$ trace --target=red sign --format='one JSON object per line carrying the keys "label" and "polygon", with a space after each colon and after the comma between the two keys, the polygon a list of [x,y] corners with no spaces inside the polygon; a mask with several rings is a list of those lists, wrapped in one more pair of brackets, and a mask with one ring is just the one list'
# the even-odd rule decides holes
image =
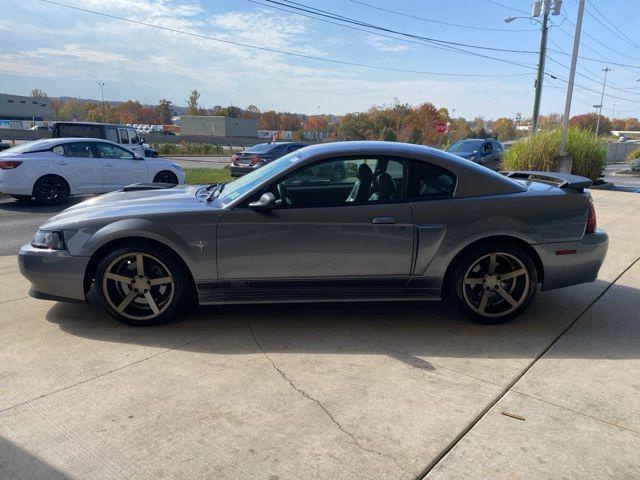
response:
{"label": "red sign", "polygon": [[444,122],[438,122],[436,125],[436,132],[440,134],[445,133],[447,130],[447,124]]}

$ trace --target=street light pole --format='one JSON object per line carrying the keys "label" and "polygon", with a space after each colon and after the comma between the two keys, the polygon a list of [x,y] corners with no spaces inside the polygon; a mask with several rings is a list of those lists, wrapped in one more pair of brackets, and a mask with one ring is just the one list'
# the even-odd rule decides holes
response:
{"label": "street light pole", "polygon": [[535,134],[537,130],[540,107],[545,65],[548,33],[548,21],[550,5],[550,0],[543,0],[543,16],[541,29],[542,30],[538,66],[536,82],[535,83],[535,92],[533,113],[532,120],[532,132]]}
{"label": "street light pole", "polygon": [[599,110],[597,116],[596,130],[595,133],[596,138],[598,137],[599,131],[600,119],[602,112],[603,103],[604,95],[606,85],[607,73],[612,70],[611,69],[607,67],[606,67],[601,70],[604,72],[603,88],[602,86],[601,101],[599,106]]}
{"label": "street light pole", "polygon": [[103,87],[104,89],[105,83],[103,82],[98,82],[98,86],[99,85],[101,89],[102,109],[102,121],[105,122],[105,117],[106,119],[105,112],[104,93]]}
{"label": "street light pole", "polygon": [[562,123],[561,140],[560,140],[558,161],[559,171],[562,172],[570,173],[572,169],[572,159],[566,155],[566,150],[567,132],[575,77],[580,41],[581,29],[584,11],[585,0],[579,0],[578,12],[577,15],[572,56],[565,103],[565,108]]}

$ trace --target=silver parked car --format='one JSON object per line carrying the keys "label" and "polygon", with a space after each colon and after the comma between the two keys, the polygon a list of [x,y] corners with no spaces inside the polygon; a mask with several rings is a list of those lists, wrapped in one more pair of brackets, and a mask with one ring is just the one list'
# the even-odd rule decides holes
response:
{"label": "silver parked car", "polygon": [[[141,325],[163,322],[179,313],[186,301],[207,304],[255,302],[432,300],[445,297],[456,303],[465,314],[484,322],[503,322],[519,314],[528,306],[540,284],[543,291],[595,280],[608,248],[608,236],[596,227],[595,214],[589,193],[590,180],[572,175],[535,172],[498,173],[448,153],[422,146],[381,142],[345,142],[312,146],[290,153],[230,183],[201,186],[134,185],[81,203],[48,220],[37,232],[32,243],[22,247],[19,256],[21,272],[32,282],[32,297],[98,303],[124,323]],[[345,176],[339,179],[331,173],[337,163],[345,166]]]}

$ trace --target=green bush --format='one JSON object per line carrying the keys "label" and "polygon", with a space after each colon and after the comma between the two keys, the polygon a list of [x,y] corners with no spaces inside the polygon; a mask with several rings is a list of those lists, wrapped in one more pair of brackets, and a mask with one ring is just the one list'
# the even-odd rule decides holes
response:
{"label": "green bush", "polygon": [[640,148],[638,148],[636,149],[631,151],[626,155],[625,159],[627,162],[631,162],[632,161],[640,158]]}
{"label": "green bush", "polygon": [[207,143],[196,143],[182,142],[179,144],[166,143],[157,145],[156,149],[160,155],[175,155],[179,154],[186,155],[221,155],[225,153],[223,148],[221,146]]}
{"label": "green bush", "polygon": [[[559,151],[560,135],[560,129],[549,131],[543,131],[514,143],[510,149],[506,151],[502,163],[502,168],[506,170],[528,170],[557,171],[558,165],[556,157]],[[572,157],[572,173],[583,176],[595,181],[600,177],[605,166],[606,148],[606,142],[595,138],[592,132],[574,127],[568,129],[566,152]]]}
{"label": "green bush", "polygon": [[636,158],[636,159],[630,161],[629,165],[629,169],[634,172],[636,173],[640,173],[640,158]]}

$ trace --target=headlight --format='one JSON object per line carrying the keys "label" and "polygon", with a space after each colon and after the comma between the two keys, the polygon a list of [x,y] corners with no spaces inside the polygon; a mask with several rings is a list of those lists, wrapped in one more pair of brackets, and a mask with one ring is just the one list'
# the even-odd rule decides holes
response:
{"label": "headlight", "polygon": [[54,231],[38,230],[33,239],[31,245],[36,248],[48,249],[55,250],[64,250],[64,240],[62,232]]}

